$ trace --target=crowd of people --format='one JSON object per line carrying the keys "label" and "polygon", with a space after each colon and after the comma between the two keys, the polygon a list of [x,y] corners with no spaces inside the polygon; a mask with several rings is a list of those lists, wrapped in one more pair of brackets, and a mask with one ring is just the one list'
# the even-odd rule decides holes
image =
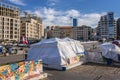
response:
{"label": "crowd of people", "polygon": [[18,51],[19,50],[10,46],[0,46],[0,54],[4,55],[5,57],[8,53],[8,55],[17,54]]}

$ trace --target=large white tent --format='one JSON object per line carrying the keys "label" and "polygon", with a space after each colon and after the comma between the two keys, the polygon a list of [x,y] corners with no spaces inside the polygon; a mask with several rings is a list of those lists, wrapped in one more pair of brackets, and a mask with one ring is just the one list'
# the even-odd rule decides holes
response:
{"label": "large white tent", "polygon": [[28,60],[37,60],[42,59],[43,63],[49,65],[58,65],[56,66],[60,65],[64,65],[68,64],[68,60],[69,58],[77,56],[77,54],[84,54],[84,48],[80,43],[79,41],[68,38],[61,39],[57,38],[52,38],[50,39],[46,39],[39,42],[35,44],[31,45],[31,46],[28,52],[27,59]]}
{"label": "large white tent", "polygon": [[115,61],[119,61],[118,58],[118,53],[120,56],[120,47],[117,46],[117,45],[110,43],[104,43],[99,46],[102,53],[102,57],[103,56],[107,58],[111,59]]}

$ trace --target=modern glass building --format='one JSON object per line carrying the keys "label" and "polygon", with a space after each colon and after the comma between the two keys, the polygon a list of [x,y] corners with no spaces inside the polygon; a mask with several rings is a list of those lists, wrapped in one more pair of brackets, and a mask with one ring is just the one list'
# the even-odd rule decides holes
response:
{"label": "modern glass building", "polygon": [[75,18],[73,18],[73,27],[77,27],[78,25],[77,19]]}
{"label": "modern glass building", "polygon": [[107,22],[108,26],[108,32],[109,38],[114,38],[114,13],[113,12],[109,12],[107,15],[107,20],[108,24]]}
{"label": "modern glass building", "polygon": [[114,13],[113,12],[109,12],[105,15],[103,17],[102,15],[98,24],[99,33],[100,39],[106,38],[107,39],[111,39],[115,38],[115,33],[116,29],[115,31],[116,27],[115,29],[116,25],[115,27]]}

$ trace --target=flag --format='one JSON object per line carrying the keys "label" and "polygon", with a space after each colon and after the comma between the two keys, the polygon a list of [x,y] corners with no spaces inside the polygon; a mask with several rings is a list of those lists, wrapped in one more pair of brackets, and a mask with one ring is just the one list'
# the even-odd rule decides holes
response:
{"label": "flag", "polygon": [[28,44],[28,42],[25,36],[22,36],[23,42],[23,44]]}

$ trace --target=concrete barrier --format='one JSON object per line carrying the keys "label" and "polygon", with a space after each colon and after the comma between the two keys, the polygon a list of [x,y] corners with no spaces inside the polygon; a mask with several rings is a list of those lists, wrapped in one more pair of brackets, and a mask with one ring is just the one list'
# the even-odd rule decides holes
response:
{"label": "concrete barrier", "polygon": [[47,77],[47,74],[43,72],[43,70],[42,61],[40,60],[36,60],[38,61],[24,61],[16,63],[6,65],[0,66],[0,80],[37,80],[42,79]]}

